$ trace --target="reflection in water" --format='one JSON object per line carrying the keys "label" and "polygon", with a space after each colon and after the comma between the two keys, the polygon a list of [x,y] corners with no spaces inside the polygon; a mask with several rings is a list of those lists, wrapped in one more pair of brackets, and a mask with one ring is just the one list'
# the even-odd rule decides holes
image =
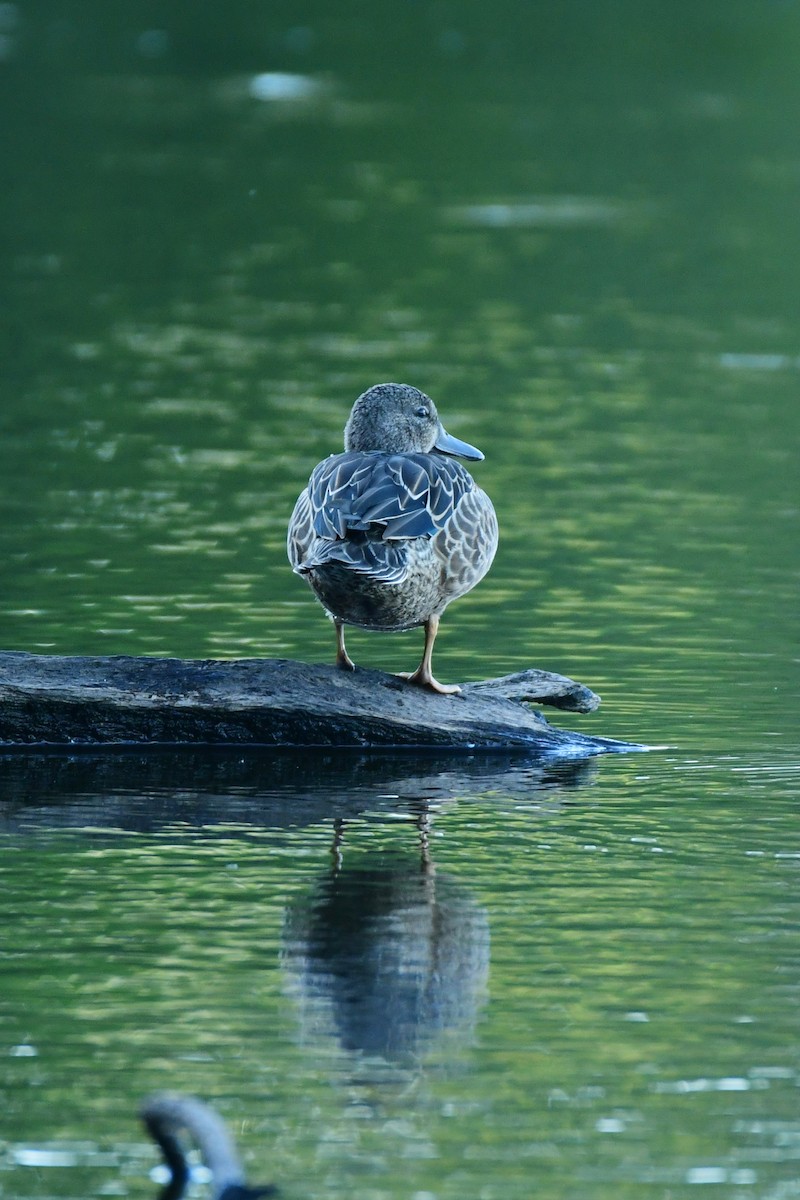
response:
{"label": "reflection in water", "polygon": [[176,750],[145,750],[68,753],[0,753],[0,832],[17,832],[48,828],[118,828],[138,832],[153,832],[178,822],[193,827],[235,822],[273,829],[300,827],[370,811],[401,808],[424,797],[437,803],[494,793],[536,803],[560,803],[563,791],[593,782],[599,767],[594,759],[546,765],[521,752],[488,752],[470,756],[450,753],[351,752],[188,748]]}
{"label": "reflection in water", "polygon": [[445,216],[455,224],[492,228],[580,226],[604,225],[621,219],[625,214],[625,208],[618,202],[599,198],[571,196],[550,196],[526,202],[512,202],[455,206],[446,210]]}
{"label": "reflection in water", "polygon": [[284,961],[291,989],[298,1001],[303,1039],[315,1042],[334,1034],[342,1048],[400,1063],[415,1059],[434,1043],[456,1033],[460,1046],[469,1040],[488,980],[490,939],[487,913],[456,880],[437,873],[430,858],[426,815],[418,819],[421,836],[420,859],[361,856],[353,866],[343,864],[339,838],[334,847],[334,869],[288,910],[284,928]]}
{"label": "reflection in water", "polygon": [[326,85],[321,81],[305,75],[283,72],[265,72],[252,77],[248,84],[248,93],[253,99],[265,102],[276,103],[295,104],[317,99],[327,91]]}

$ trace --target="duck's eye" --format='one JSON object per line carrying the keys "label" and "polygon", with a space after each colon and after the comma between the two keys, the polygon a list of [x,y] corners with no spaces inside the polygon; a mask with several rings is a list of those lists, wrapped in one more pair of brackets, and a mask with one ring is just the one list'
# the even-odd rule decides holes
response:
{"label": "duck's eye", "polygon": [[428,418],[430,414],[429,410],[425,405],[418,407],[415,411],[415,415],[422,419]]}

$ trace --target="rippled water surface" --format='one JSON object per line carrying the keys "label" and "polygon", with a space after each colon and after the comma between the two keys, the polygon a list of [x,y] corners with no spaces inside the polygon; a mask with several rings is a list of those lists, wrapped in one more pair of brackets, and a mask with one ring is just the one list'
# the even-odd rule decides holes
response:
{"label": "rippled water surface", "polygon": [[[151,7],[132,17],[93,2],[72,15],[49,3],[0,5],[3,131],[13,185],[0,190],[4,397],[0,411],[0,648],[62,653],[333,658],[332,629],[284,558],[287,515],[314,462],[337,448],[352,399],[372,382],[400,378],[431,392],[449,429],[487,454],[474,471],[498,508],[502,544],[490,576],[445,615],[435,657],[440,679],[482,678],[533,665],[577,677],[603,695],[600,711],[555,722],[663,747],[649,754],[548,767],[521,757],[178,752],[0,755],[0,1057],[0,1197],[156,1196],[156,1154],[135,1119],[141,1097],[163,1087],[212,1100],[236,1134],[253,1181],[277,1180],[287,1195],[389,1200],[731,1196],[778,1200],[800,1195],[798,503],[798,7],[788,4],[494,6],[388,5],[229,6],[217,13]],[[421,636],[355,633],[347,642],[357,662],[399,671],[416,665]]]}

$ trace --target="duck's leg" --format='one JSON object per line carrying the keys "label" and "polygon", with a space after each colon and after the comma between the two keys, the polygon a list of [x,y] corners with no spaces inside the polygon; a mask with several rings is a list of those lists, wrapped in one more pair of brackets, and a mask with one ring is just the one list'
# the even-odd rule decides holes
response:
{"label": "duck's leg", "polygon": [[336,631],[337,645],[336,666],[342,669],[354,671],[356,666],[347,653],[345,645],[344,630],[344,623],[334,617],[334,623]]}
{"label": "duck's leg", "polygon": [[401,673],[401,677],[405,678],[410,683],[427,688],[441,694],[458,694],[462,691],[458,685],[445,685],[438,682],[432,675],[432,655],[433,647],[439,626],[439,616],[435,613],[424,623],[425,639],[423,655],[420,665],[414,673]]}

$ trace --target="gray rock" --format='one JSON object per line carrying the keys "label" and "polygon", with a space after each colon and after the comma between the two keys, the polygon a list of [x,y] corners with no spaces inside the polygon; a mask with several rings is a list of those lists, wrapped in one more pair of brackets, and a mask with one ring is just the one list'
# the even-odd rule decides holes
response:
{"label": "gray rock", "polygon": [[334,667],[277,659],[201,660],[117,656],[65,657],[0,651],[0,746],[205,745],[355,747],[434,747],[466,750],[520,746],[547,757],[581,758],[603,753],[644,749],[638,745],[556,729],[525,703],[529,701],[585,713],[597,707],[599,700],[589,689],[559,675],[530,670],[498,679],[465,684],[461,695],[445,696],[422,690],[394,676],[371,670],[341,671]]}

